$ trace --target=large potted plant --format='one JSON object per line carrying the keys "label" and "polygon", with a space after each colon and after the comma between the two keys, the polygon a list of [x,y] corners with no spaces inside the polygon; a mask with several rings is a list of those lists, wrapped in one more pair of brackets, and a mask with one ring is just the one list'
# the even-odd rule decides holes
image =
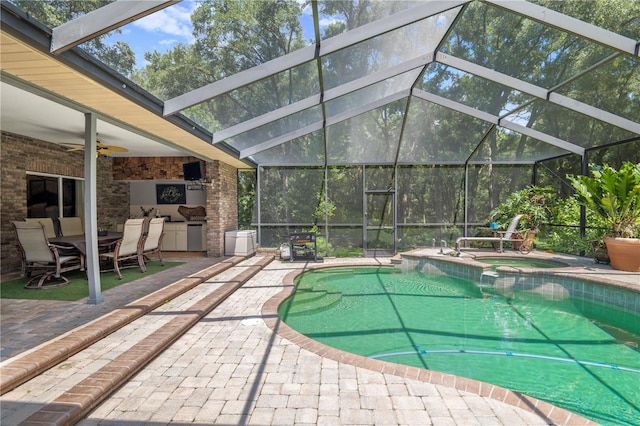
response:
{"label": "large potted plant", "polygon": [[640,272],[640,217],[640,163],[636,164],[625,162],[618,170],[607,165],[590,165],[591,176],[575,175],[567,175],[575,191],[575,196],[579,203],[589,209],[604,221],[608,228],[608,232],[604,239],[612,267],[619,270],[635,272]]}

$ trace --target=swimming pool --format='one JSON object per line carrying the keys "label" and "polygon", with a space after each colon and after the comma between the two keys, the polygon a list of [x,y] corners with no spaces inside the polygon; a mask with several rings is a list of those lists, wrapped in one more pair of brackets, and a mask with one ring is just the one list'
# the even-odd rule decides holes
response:
{"label": "swimming pool", "polygon": [[287,324],[301,333],[330,346],[368,357],[469,377],[521,392],[568,409],[603,424],[640,424],[640,354],[637,348],[640,338],[640,320],[637,312],[573,297],[550,298],[547,294],[509,289],[507,293],[486,284],[442,274],[428,276],[421,270],[402,271],[398,268],[343,268],[338,267],[308,272],[299,277],[297,293],[280,306],[279,313]]}

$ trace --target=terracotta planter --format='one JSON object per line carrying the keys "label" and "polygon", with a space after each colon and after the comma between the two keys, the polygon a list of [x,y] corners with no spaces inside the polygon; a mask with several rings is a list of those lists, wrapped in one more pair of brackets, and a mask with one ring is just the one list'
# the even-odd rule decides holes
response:
{"label": "terracotta planter", "polygon": [[606,244],[610,260],[611,265],[614,269],[632,272],[640,272],[640,239],[634,238],[617,238],[605,237],[604,240]]}
{"label": "terracotta planter", "polygon": [[533,230],[524,230],[524,236],[522,236],[523,240],[522,242],[514,242],[514,248],[519,250],[521,253],[526,254],[532,250],[535,236],[537,235],[537,231]]}
{"label": "terracotta planter", "polygon": [[593,240],[595,241],[591,241],[591,246],[593,251],[595,263],[599,263],[610,264],[610,259],[607,250],[606,245],[602,242],[598,240]]}

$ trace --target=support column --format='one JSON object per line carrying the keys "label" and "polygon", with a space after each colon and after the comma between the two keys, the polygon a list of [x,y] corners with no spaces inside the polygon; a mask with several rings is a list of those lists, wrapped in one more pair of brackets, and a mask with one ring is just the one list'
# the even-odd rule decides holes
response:
{"label": "support column", "polygon": [[[584,240],[586,233],[586,208],[584,205],[580,205],[579,230],[580,238]],[[585,152],[581,157],[581,175],[588,175],[589,171],[588,168],[587,153]],[[582,248],[579,253],[580,256],[584,256],[586,251]]]}
{"label": "support column", "polygon": [[211,184],[207,186],[207,198],[206,202],[207,220],[207,256],[212,257],[219,257],[224,256],[224,240],[225,232],[238,229],[237,182],[237,168],[218,161],[213,162],[207,163],[206,170],[207,179],[211,181]]}
{"label": "support column", "polygon": [[100,273],[99,266],[97,236],[98,229],[97,228],[97,156],[97,127],[96,118],[93,113],[85,113],[85,141],[84,172],[85,178],[84,217],[84,221],[86,245],[86,265],[88,280],[89,293],[88,304],[98,304],[104,301],[101,291]]}

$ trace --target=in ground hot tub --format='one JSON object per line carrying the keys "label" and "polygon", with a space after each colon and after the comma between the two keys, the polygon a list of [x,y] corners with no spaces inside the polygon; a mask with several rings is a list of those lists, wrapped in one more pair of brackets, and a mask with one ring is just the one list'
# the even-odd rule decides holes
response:
{"label": "in ground hot tub", "polygon": [[481,256],[474,259],[476,261],[494,266],[507,266],[527,268],[560,268],[570,266],[567,264],[556,260],[526,257],[512,257],[490,256]]}

